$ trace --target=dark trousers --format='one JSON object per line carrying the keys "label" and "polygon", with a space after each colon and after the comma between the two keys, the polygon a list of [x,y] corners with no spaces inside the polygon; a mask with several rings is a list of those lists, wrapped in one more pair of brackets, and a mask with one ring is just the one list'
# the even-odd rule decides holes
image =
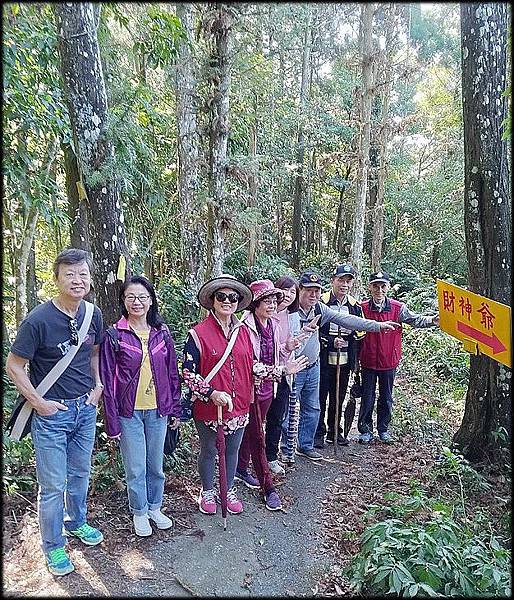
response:
{"label": "dark trousers", "polygon": [[251,459],[253,469],[264,493],[267,493],[275,490],[271,474],[266,457],[263,424],[268,409],[271,402],[271,398],[261,401],[256,393],[254,402],[250,404],[249,411],[249,422],[245,429],[240,447],[237,467],[237,471],[242,472],[247,471]]}
{"label": "dark trousers", "polygon": [[279,383],[276,394],[271,403],[266,417],[265,428],[266,455],[269,462],[277,460],[280,439],[282,434],[282,424],[288,402],[290,389],[284,376]]}
{"label": "dark trousers", "polygon": [[[320,373],[320,389],[319,393],[320,409],[320,414],[316,433],[316,437],[322,438],[328,432],[329,437],[334,437],[334,430],[336,406],[336,376],[337,366],[321,366]],[[349,364],[344,364],[339,367],[340,371],[339,382],[339,433],[343,434],[343,430],[341,426],[342,408],[351,372]],[[328,421],[326,426],[325,422],[327,394],[329,399],[328,406]]]}
{"label": "dark trousers", "polygon": [[378,384],[379,392],[377,404],[377,429],[379,434],[387,431],[392,415],[392,406],[393,400],[392,393],[396,369],[379,371],[371,369],[362,368],[361,373],[362,395],[358,420],[358,429],[360,433],[373,433],[373,423],[372,416],[375,403],[376,385],[378,379]]}

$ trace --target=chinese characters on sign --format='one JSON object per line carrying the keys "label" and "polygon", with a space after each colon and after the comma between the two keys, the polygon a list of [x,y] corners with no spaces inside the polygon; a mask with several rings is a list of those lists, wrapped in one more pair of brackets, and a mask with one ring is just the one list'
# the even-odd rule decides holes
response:
{"label": "chinese characters on sign", "polygon": [[480,352],[509,367],[511,366],[511,329],[510,325],[511,313],[510,307],[438,279],[437,284],[441,329],[464,342],[465,348],[475,354]]}

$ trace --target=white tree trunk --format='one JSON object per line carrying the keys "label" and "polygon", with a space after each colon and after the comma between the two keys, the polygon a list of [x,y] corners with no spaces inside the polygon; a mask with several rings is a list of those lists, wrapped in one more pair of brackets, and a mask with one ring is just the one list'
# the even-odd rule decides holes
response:
{"label": "white tree trunk", "polygon": [[361,5],[360,43],[361,63],[360,129],[358,169],[356,175],[356,198],[352,243],[351,262],[359,273],[361,269],[364,240],[364,230],[366,203],[368,190],[368,180],[371,118],[373,71],[372,22],[375,8],[373,3],[366,3]]}

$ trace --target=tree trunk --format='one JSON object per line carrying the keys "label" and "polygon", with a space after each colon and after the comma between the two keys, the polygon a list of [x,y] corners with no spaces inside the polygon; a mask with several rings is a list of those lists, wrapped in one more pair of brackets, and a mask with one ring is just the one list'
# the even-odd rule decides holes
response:
{"label": "tree trunk", "polygon": [[[501,124],[507,113],[507,99],[501,96],[506,87],[507,5],[500,3],[461,3],[461,34],[465,169],[464,207],[467,255],[469,268],[469,290],[502,303],[509,304],[512,286],[511,273],[511,202],[509,186],[508,157],[509,150],[507,142],[501,140]],[[495,461],[505,461],[504,454],[498,450],[506,444],[500,433],[511,437],[511,370],[486,356],[471,356],[469,384],[463,421],[453,440],[469,460],[489,459]]]}
{"label": "tree trunk", "polygon": [[68,215],[71,221],[70,234],[70,243],[71,247],[83,249],[89,252],[90,248],[88,229],[87,207],[85,201],[80,199],[77,183],[80,179],[76,156],[70,143],[60,145],[64,155],[64,164],[66,184],[66,189],[68,201]]}
{"label": "tree trunk", "polygon": [[35,239],[33,237],[28,259],[27,270],[27,291],[26,295],[27,301],[27,311],[29,312],[38,305],[37,290],[36,264],[35,243]]}
{"label": "tree trunk", "polygon": [[360,42],[361,62],[362,66],[361,75],[360,110],[360,133],[358,170],[356,180],[356,197],[354,223],[353,229],[351,261],[358,272],[361,272],[364,237],[364,228],[366,204],[368,189],[369,154],[370,142],[370,129],[372,98],[373,61],[372,34],[372,23],[375,7],[374,3],[366,3],[361,6]]}
{"label": "tree trunk", "polygon": [[[249,153],[249,158],[252,165],[252,172],[249,178],[249,199],[248,206],[254,208],[257,206],[257,155],[257,130],[258,126],[257,119],[257,107],[255,104],[255,122],[250,128]],[[248,247],[247,265],[251,268],[254,266],[260,235],[260,225],[256,222],[251,222],[248,232],[249,236]]]}
{"label": "tree trunk", "polygon": [[305,26],[302,65],[302,76],[300,90],[300,96],[298,120],[298,127],[296,157],[296,174],[294,184],[292,230],[292,241],[291,266],[298,271],[300,263],[300,255],[302,239],[303,185],[303,172],[304,166],[305,144],[304,127],[303,122],[305,109],[308,101],[311,64],[312,33],[311,29],[312,17],[312,10],[310,6],[307,6],[307,22]]}
{"label": "tree trunk", "polygon": [[34,204],[29,209],[24,225],[24,229],[20,238],[20,243],[16,250],[14,263],[16,268],[15,274],[16,280],[16,293],[15,308],[16,328],[19,326],[27,314],[27,269],[30,253],[32,247],[38,216],[38,211]]}
{"label": "tree trunk", "polygon": [[380,271],[383,252],[385,211],[384,204],[384,194],[388,160],[388,145],[390,129],[389,116],[389,109],[393,78],[392,66],[394,53],[393,43],[395,18],[393,6],[391,4],[387,9],[385,40],[385,64],[383,70],[383,90],[381,96],[381,112],[377,142],[378,152],[377,191],[373,213],[373,225],[371,259],[371,272]]}
{"label": "tree trunk", "polygon": [[103,313],[105,323],[109,325],[119,318],[117,272],[122,257],[128,262],[124,223],[119,188],[112,173],[115,169],[114,148],[107,134],[107,122],[108,112],[106,91],[96,33],[99,20],[99,7],[91,3],[57,3],[52,6],[55,12],[59,41],[58,48],[61,62],[60,66],[66,100],[75,142],[75,152],[87,199],[89,230],[93,263],[93,288],[96,301]]}
{"label": "tree trunk", "polygon": [[232,32],[234,9],[229,4],[219,3],[210,3],[210,10],[205,21],[204,29],[206,37],[212,46],[210,61],[209,83],[211,88],[209,124],[210,135],[209,150],[209,185],[207,257],[209,262],[207,276],[214,277],[219,276],[223,271],[225,252],[225,237],[228,226],[229,208],[224,204],[225,198],[224,188],[227,168],[227,150],[229,127],[229,108],[231,73],[231,54]]}
{"label": "tree trunk", "polygon": [[204,236],[201,223],[202,219],[201,207],[198,200],[199,178],[199,149],[198,130],[195,105],[195,97],[197,93],[197,83],[194,65],[194,58],[191,51],[193,40],[193,5],[189,3],[178,3],[175,8],[187,36],[187,41],[182,42],[179,49],[175,71],[178,150],[178,188],[181,211],[180,221],[182,268],[185,283],[195,296],[204,278]]}

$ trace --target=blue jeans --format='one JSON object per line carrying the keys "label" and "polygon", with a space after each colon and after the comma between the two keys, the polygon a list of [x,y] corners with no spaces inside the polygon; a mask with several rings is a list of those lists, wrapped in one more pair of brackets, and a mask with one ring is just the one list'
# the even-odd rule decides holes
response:
{"label": "blue jeans", "polygon": [[[313,449],[314,439],[319,419],[320,412],[319,395],[320,372],[319,359],[312,366],[297,373],[295,377],[297,398],[299,399],[300,407],[298,433],[298,448],[302,450]],[[282,424],[282,440],[287,440],[287,414]]]}
{"label": "blue jeans", "polygon": [[37,477],[39,486],[38,501],[39,524],[43,551],[46,555],[50,551],[64,546],[66,541],[63,535],[63,522],[67,530],[75,530],[86,522],[86,503],[96,426],[96,406],[84,404],[90,394],[86,394],[75,399],[66,399],[47,398],[64,404],[68,407],[68,411],[60,410],[49,416],[41,416],[34,411],[31,427],[32,438],[35,451]]}
{"label": "blue jeans", "polygon": [[167,416],[159,416],[157,408],[148,410],[134,410],[132,418],[120,417],[121,430],[120,445],[121,454],[125,470],[130,511],[135,515],[142,515],[147,514],[148,510],[157,510],[162,506],[165,477],[163,469],[163,452],[168,420]]}
{"label": "blue jeans", "polygon": [[396,371],[396,369],[378,371],[373,369],[361,368],[362,395],[358,420],[358,429],[360,433],[373,433],[373,413],[376,395],[376,386],[378,381],[379,393],[377,403],[377,429],[379,434],[387,431],[392,415],[392,410],[393,398],[392,393]]}

